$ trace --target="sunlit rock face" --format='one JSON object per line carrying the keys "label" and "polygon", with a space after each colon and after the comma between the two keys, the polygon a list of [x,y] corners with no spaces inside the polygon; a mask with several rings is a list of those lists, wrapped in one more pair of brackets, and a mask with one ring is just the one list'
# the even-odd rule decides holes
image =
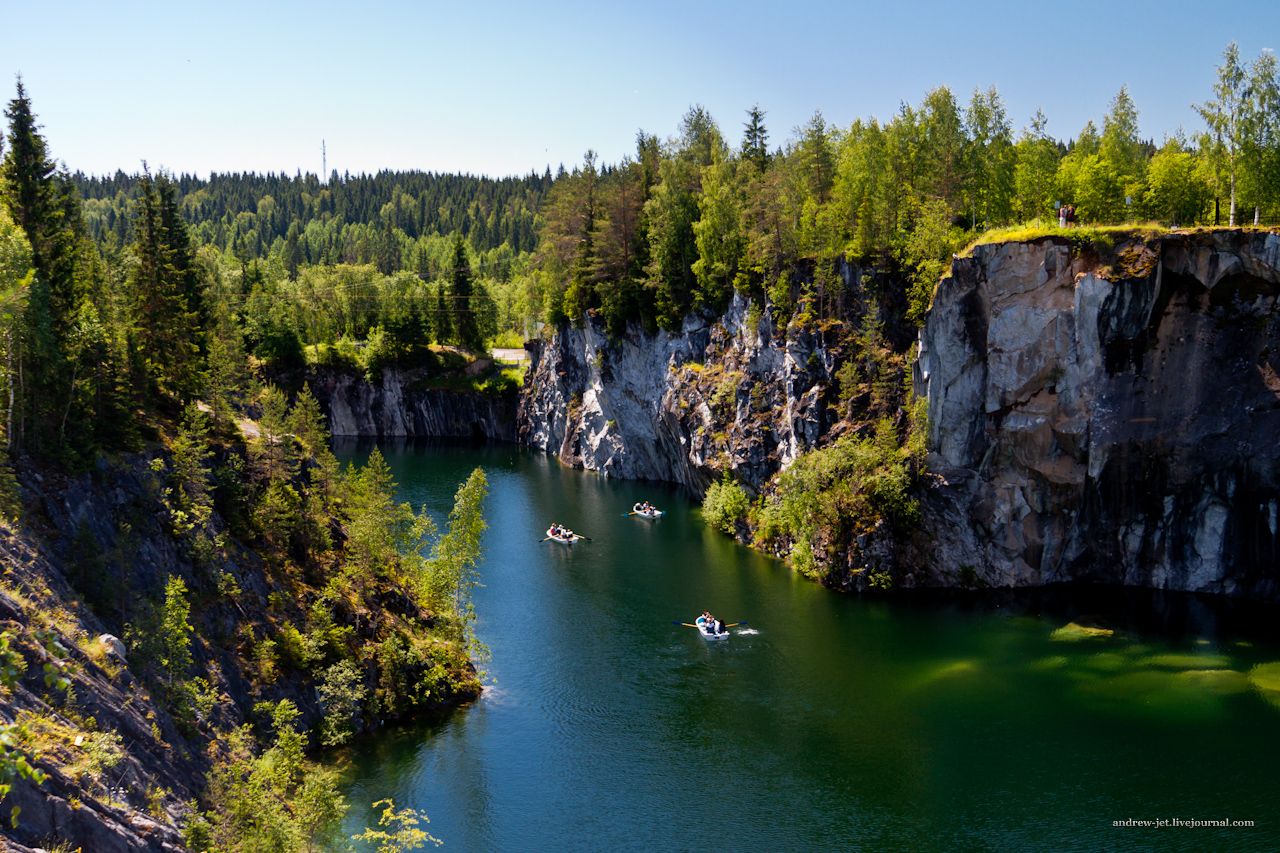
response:
{"label": "sunlit rock face", "polygon": [[[589,317],[581,328],[566,326],[548,340],[533,345],[533,369],[520,402],[516,423],[519,441],[554,454],[566,464],[625,479],[649,479],[683,484],[699,495],[724,470],[755,490],[803,451],[819,445],[839,418],[830,400],[838,337],[796,324],[784,329],[773,322],[769,311],[752,311],[747,300],[738,294],[721,316],[689,316],[678,333],[632,330],[620,339],[610,340],[601,325]],[[844,267],[847,277],[857,273]]]}
{"label": "sunlit rock face", "polygon": [[1280,292],[1280,234],[1254,231],[1218,231],[1121,242],[1114,250],[1075,250],[1062,238],[983,246],[953,264],[952,275],[941,283],[920,338],[916,390],[928,396],[930,465],[938,479],[926,496],[925,540],[908,583],[1022,586],[1077,579],[1280,599],[1280,325],[1275,303]]}

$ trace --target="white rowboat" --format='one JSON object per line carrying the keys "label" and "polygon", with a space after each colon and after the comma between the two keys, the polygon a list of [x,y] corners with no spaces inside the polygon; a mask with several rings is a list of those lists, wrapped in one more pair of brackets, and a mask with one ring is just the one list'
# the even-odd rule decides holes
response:
{"label": "white rowboat", "polygon": [[571,532],[566,535],[555,535],[549,529],[546,533],[546,539],[567,545],[572,545],[579,537]]}
{"label": "white rowboat", "polygon": [[706,620],[700,616],[695,621],[695,626],[703,638],[709,641],[726,639],[730,636],[730,632],[726,629],[719,633],[715,632],[713,626]]}

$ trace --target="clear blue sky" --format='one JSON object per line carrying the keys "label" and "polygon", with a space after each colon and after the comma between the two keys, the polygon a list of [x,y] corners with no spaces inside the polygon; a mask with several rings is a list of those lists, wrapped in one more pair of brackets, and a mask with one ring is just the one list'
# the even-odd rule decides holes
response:
{"label": "clear blue sky", "polygon": [[1073,137],[1087,119],[1100,120],[1117,88],[1126,83],[1138,106],[1144,135],[1155,138],[1200,127],[1190,103],[1206,99],[1224,46],[1235,39],[1247,60],[1280,42],[1279,0],[1233,0],[1229,3],[1066,0],[1062,2],[709,2],[580,3],[563,0],[501,4],[408,2],[367,3],[283,2],[154,3],[0,0],[0,94],[9,99],[14,75],[22,73],[56,158],[88,172],[136,171],[142,159],[175,172],[320,170],[320,139],[327,139],[329,167],[352,172],[407,168],[505,175],[578,162],[589,147],[611,162],[630,152],[638,127],[667,137],[691,103],[704,103],[736,145],[745,109],[759,102],[776,146],[817,109],[839,126],[862,116],[891,117],[901,101],[916,103],[932,86],[948,85],[964,103],[975,87],[997,86],[1017,130],[1042,106],[1054,136]]}

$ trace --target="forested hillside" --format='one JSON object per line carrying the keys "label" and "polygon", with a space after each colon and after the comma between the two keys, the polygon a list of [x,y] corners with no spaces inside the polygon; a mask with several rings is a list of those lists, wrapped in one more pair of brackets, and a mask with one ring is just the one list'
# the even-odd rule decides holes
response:
{"label": "forested hillside", "polygon": [[[337,841],[346,806],[333,773],[317,770],[305,750],[344,742],[358,730],[479,692],[469,592],[479,554],[486,481],[478,469],[459,490],[447,528],[438,531],[426,512],[397,502],[391,472],[376,453],[364,467],[341,467],[330,451],[326,419],[307,388],[285,395],[264,367],[300,353],[293,328],[278,324],[262,289],[271,260],[243,262],[193,238],[178,187],[167,175],[141,175],[126,206],[125,242],[94,243],[75,181],[55,165],[22,83],[18,83],[0,153],[0,405],[5,436],[0,452],[0,798],[6,811],[5,837],[32,846],[74,841],[94,850],[173,849],[180,835],[191,849],[300,849]],[[458,232],[443,241],[456,294],[471,281],[468,252]],[[474,327],[459,331],[473,348],[482,344]],[[365,266],[335,268],[376,276]]]}
{"label": "forested hillside", "polygon": [[[1018,131],[996,89],[974,91],[967,101],[941,86],[886,120],[872,117],[835,127],[819,113],[782,139],[759,107],[749,109],[738,139],[701,107],[691,107],[670,139],[640,130],[634,156],[606,165],[591,150],[573,170],[497,179],[415,172],[382,172],[375,175],[269,175],[156,176],[190,233],[201,278],[241,324],[249,352],[270,362],[337,361],[363,366],[432,360],[427,343],[477,349],[500,334],[512,345],[541,322],[576,321],[596,310],[614,335],[633,320],[674,329],[689,309],[723,307],[735,289],[767,300],[780,317],[802,308],[819,316],[837,316],[846,306],[834,270],[842,256],[895,280],[880,301],[901,305],[909,321],[918,321],[951,254],[988,229],[1022,223],[1054,227],[1060,206],[1071,206],[1078,226],[1147,221],[1167,225],[1270,223],[1280,218],[1280,92],[1273,53],[1242,61],[1234,45],[1227,47],[1210,100],[1189,106],[1187,130],[1157,142],[1141,133],[1139,107],[1122,86],[1101,116],[1070,136],[1039,111]],[[82,234],[99,245],[103,276],[127,277],[135,236],[131,229],[150,178],[118,172],[112,177],[69,176],[66,193],[81,195]]]}

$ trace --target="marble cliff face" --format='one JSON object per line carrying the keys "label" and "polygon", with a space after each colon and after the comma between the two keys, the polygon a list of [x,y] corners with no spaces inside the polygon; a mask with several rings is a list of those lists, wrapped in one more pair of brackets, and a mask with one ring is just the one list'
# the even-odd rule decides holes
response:
{"label": "marble cliff face", "polygon": [[835,357],[821,334],[777,328],[767,313],[751,312],[745,298],[736,296],[723,316],[688,318],[679,333],[634,333],[619,341],[609,341],[602,328],[590,320],[581,328],[565,328],[535,347],[533,369],[517,414],[517,436],[521,442],[557,455],[563,463],[621,478],[658,480],[683,484],[699,494],[725,469],[756,490],[762,488],[769,477],[803,451],[817,446],[838,418],[827,403]]}
{"label": "marble cliff face", "polygon": [[[918,535],[878,548],[899,586],[1027,586],[1082,580],[1280,599],[1280,330],[1275,303],[1280,292],[1280,235],[1264,231],[1222,231],[1120,236],[1109,246],[1058,236],[978,247],[941,282],[919,338],[914,388],[929,401],[929,471],[920,490],[924,516]],[[867,426],[854,405],[839,402],[838,372],[868,299],[859,269],[841,264],[843,286],[855,307],[838,320],[780,325],[739,294],[720,315],[690,315],[679,332],[632,332],[612,340],[592,318],[530,345],[533,364],[513,415],[510,400],[413,390],[412,378],[389,374],[376,383],[337,374],[316,376],[312,386],[329,411],[335,434],[459,436],[518,441],[605,476],[677,482],[699,495],[726,470],[755,494],[771,490],[771,478],[800,455]]]}
{"label": "marble cliff face", "polygon": [[916,389],[928,396],[930,467],[937,479],[926,500],[926,528],[933,538],[913,576],[919,583],[1012,586],[1080,580],[1280,598],[1280,539],[1277,535],[1280,483],[1280,235],[1264,232],[1220,231],[1129,240],[1101,254],[1054,239],[983,246],[953,264],[952,275],[941,282],[921,336]]}

